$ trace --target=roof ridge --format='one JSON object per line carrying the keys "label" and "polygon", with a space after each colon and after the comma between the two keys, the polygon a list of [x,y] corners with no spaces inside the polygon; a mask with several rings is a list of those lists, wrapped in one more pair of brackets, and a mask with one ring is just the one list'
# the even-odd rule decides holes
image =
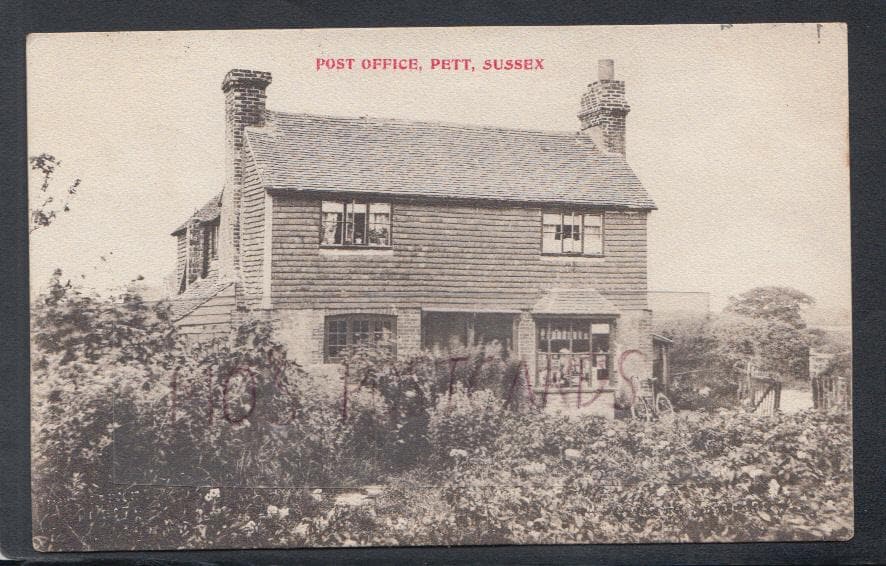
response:
{"label": "roof ridge", "polygon": [[[484,131],[496,131],[506,133],[519,133],[534,134],[546,136],[575,138],[588,142],[591,147],[598,149],[592,139],[578,131],[545,130],[465,123],[434,120],[418,120],[372,116],[351,116],[309,113],[305,112],[290,112],[274,110],[269,110],[268,113],[271,117],[275,116],[292,117],[302,117],[334,120],[353,123],[367,123],[390,124],[409,126],[432,126],[456,129]],[[263,127],[249,125],[248,130],[261,131]]]}

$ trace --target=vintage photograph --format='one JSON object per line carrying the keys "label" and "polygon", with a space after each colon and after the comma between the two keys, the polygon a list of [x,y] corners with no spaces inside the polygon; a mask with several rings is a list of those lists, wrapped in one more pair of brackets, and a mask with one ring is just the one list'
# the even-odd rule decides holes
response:
{"label": "vintage photograph", "polygon": [[850,198],[846,25],[814,24],[327,29],[30,34],[27,53],[30,249],[33,548],[42,552],[72,551],[376,546],[849,540],[853,535]]}

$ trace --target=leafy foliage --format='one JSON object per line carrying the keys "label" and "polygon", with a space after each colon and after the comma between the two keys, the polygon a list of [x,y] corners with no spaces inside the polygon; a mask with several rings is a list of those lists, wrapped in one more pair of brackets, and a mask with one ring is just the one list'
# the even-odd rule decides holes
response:
{"label": "leafy foliage", "polygon": [[30,211],[30,222],[29,234],[48,226],[54,221],[59,213],[69,212],[71,199],[76,196],[81,183],[81,179],[75,179],[62,191],[55,189],[50,182],[57,170],[61,165],[61,161],[49,153],[42,153],[29,158],[31,170],[40,178],[36,185],[36,198],[32,199]]}
{"label": "leafy foliage", "polygon": [[267,324],[247,320],[228,338],[192,345],[177,335],[163,305],[147,306],[136,294],[103,299],[79,291],[57,277],[33,309],[33,476],[35,545],[39,550],[348,545],[702,541],[849,538],[852,533],[851,437],[848,416],[810,413],[764,418],[733,411],[681,414],[671,422],[608,421],[598,417],[573,418],[543,412],[508,398],[521,377],[519,365],[484,349],[467,350],[455,367],[426,353],[412,360],[395,360],[383,349],[364,348],[350,352],[347,377],[308,373],[289,359]]}
{"label": "leafy foliage", "polygon": [[672,339],[674,343],[670,352],[671,380],[669,394],[677,409],[711,409],[734,406],[739,383],[746,375],[749,366],[785,381],[805,381],[808,376],[808,356],[810,348],[834,353],[847,351],[848,345],[837,335],[813,328],[807,328],[803,318],[803,307],[814,304],[813,298],[795,289],[784,287],[757,287],[730,299],[722,314],[659,320],[655,331]]}
{"label": "leafy foliage", "polygon": [[806,325],[802,315],[802,307],[814,304],[814,298],[798,290],[788,287],[768,286],[770,287],[756,287],[737,296],[729,298],[725,311],[757,319],[782,322],[796,329],[804,328]]}

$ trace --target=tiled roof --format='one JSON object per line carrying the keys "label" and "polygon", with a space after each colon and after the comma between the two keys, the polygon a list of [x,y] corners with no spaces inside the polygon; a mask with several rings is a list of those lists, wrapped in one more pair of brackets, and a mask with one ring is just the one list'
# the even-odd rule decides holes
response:
{"label": "tiled roof", "polygon": [[217,275],[210,275],[209,277],[196,280],[189,285],[185,292],[171,299],[171,308],[173,316],[173,320],[179,320],[213,297],[233,283],[231,281],[223,279]]}
{"label": "tiled roof", "polygon": [[531,311],[535,314],[545,314],[568,315],[583,314],[606,315],[617,315],[620,311],[594,288],[550,288],[533,306]]}
{"label": "tiled roof", "polygon": [[574,133],[548,132],[371,118],[347,118],[276,112],[269,112],[265,126],[247,128],[247,140],[261,173],[263,183],[268,188],[307,191],[339,191],[448,198],[487,199],[526,202],[564,202],[592,206],[610,206],[652,210],[655,205],[623,157],[597,149],[589,136]]}
{"label": "tiled roof", "polygon": [[221,205],[222,191],[214,197],[195,212],[188,220],[173,231],[172,234],[176,234],[186,229],[189,222],[193,219],[197,219],[203,222],[209,222],[219,217],[221,209]]}

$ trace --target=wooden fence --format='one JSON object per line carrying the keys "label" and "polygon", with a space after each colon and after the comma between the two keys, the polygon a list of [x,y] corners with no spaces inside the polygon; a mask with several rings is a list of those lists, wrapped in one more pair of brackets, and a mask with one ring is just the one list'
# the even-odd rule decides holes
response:
{"label": "wooden fence", "polygon": [[852,399],[852,394],[851,379],[840,376],[816,376],[811,379],[813,401],[813,405],[816,410],[823,411],[828,411],[847,412],[851,409]]}

